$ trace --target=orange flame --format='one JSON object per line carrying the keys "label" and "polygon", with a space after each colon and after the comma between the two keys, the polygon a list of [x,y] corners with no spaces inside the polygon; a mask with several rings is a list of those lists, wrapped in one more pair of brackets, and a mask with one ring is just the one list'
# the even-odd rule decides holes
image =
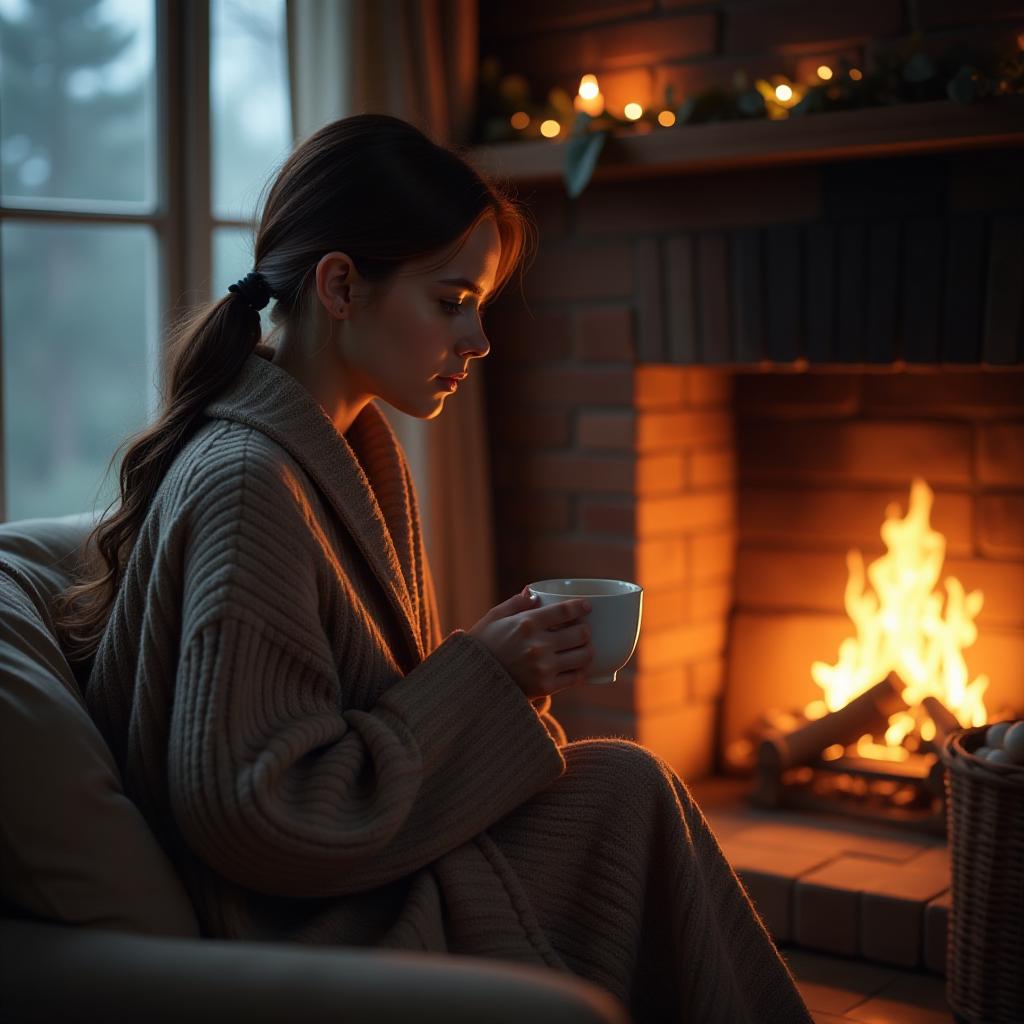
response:
{"label": "orange flame", "polygon": [[[970,681],[962,651],[977,640],[976,616],[983,606],[983,594],[978,589],[967,594],[957,577],[945,578],[945,596],[935,591],[944,561],[946,542],[944,536],[929,525],[934,493],[922,479],[913,480],[907,516],[901,518],[899,505],[889,506],[880,532],[887,551],[866,568],[859,549],[847,553],[848,579],[845,592],[845,608],[857,631],[841,643],[837,663],[815,662],[811,668],[812,677],[821,688],[828,711],[836,710],[895,670],[905,684],[903,699],[914,710],[928,694],[938,698],[964,726],[984,724],[988,718],[982,695],[990,682],[983,674]],[[856,748],[861,755],[891,758],[906,754],[898,745],[918,722],[913,713],[903,712],[891,716],[884,745],[872,743],[870,736],[862,737]],[[928,720],[922,722],[922,736],[934,735],[934,725]]]}

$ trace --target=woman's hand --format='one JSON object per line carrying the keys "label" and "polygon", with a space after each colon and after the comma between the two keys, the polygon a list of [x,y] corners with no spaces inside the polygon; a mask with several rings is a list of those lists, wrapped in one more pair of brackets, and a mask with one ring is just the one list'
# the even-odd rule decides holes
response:
{"label": "woman's hand", "polygon": [[524,591],[491,609],[468,632],[486,645],[528,698],[543,697],[582,681],[593,656],[589,626],[580,620],[591,610],[585,599],[569,599],[537,608],[528,593]]}

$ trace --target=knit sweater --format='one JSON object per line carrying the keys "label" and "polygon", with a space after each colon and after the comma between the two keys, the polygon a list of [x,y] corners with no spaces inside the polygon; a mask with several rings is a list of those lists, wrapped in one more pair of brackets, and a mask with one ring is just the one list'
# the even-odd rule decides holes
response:
{"label": "knit sweater", "polygon": [[[127,789],[182,875],[207,936],[449,951],[540,964],[590,977],[652,1019],[809,1021],[772,944],[683,784],[662,761],[633,743],[611,740],[567,744],[546,700],[530,702],[485,645],[460,628],[442,638],[412,478],[394,431],[372,401],[343,435],[299,381],[268,359],[253,353],[232,385],[205,410],[205,420],[165,473],[131,553],[85,690],[89,710],[113,751]],[[765,998],[779,1006],[778,1016],[765,1015]]]}

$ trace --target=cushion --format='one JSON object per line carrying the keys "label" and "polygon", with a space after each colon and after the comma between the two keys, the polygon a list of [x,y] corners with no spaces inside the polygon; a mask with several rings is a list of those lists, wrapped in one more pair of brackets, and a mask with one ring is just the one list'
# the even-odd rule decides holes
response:
{"label": "cushion", "polygon": [[69,582],[76,552],[94,521],[90,515],[0,523],[0,749],[0,896],[7,912],[65,923],[165,936],[199,936],[199,928],[191,902],[177,874],[137,808],[124,793],[117,767],[106,744],[89,716],[70,667],[54,636],[50,606],[53,596]]}

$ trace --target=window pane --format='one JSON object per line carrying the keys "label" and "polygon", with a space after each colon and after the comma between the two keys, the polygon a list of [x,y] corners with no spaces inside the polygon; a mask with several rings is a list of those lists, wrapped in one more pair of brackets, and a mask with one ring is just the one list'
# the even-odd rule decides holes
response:
{"label": "window pane", "polygon": [[9,204],[32,202],[36,205],[86,200],[132,204],[130,208],[148,209],[156,204],[155,163],[156,149],[154,49],[154,12],[152,0],[85,0],[70,4],[63,0],[0,0],[0,193]]}
{"label": "window pane", "polygon": [[291,134],[286,56],[285,0],[211,0],[211,122],[213,161],[213,216],[218,219],[254,220],[262,189],[291,148]]}
{"label": "window pane", "polygon": [[[253,267],[253,233],[251,229],[215,228],[213,234],[213,281],[212,300],[216,300],[226,294],[229,286],[250,272]],[[273,299],[270,304],[260,312],[263,334],[265,338],[272,328],[269,316],[270,309],[273,304]]]}
{"label": "window pane", "polygon": [[104,481],[103,474],[117,444],[152,418],[157,406],[156,240],[147,227],[89,227],[6,222],[0,233],[0,257],[2,261],[4,366],[2,395],[8,520],[104,510],[117,495],[118,460]]}

